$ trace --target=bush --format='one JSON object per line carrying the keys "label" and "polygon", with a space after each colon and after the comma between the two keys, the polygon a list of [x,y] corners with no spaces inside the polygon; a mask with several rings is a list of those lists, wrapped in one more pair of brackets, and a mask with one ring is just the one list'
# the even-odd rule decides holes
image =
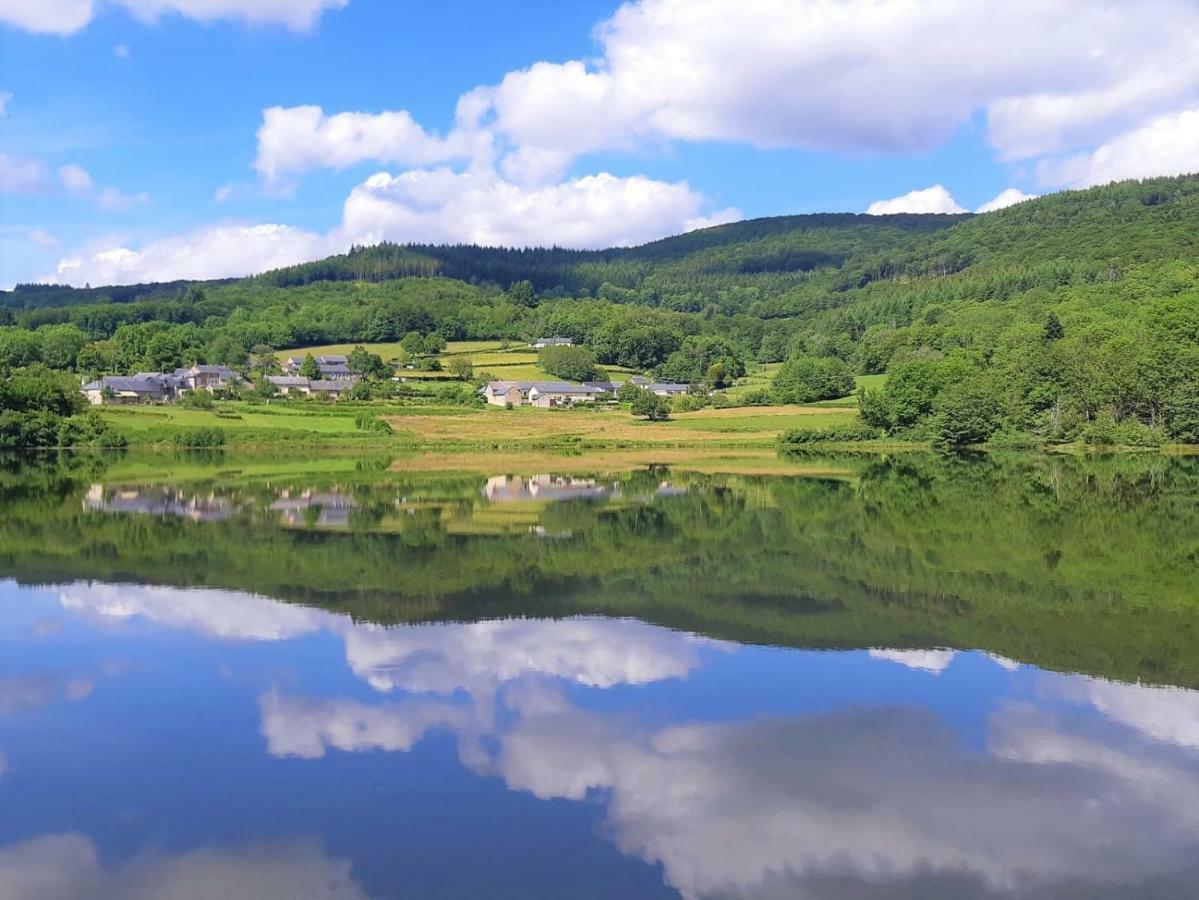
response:
{"label": "bush", "polygon": [[643,417],[652,421],[663,421],[668,419],[671,413],[670,403],[664,398],[658,396],[647,390],[639,389],[638,394],[633,400],[631,406],[633,415]]}
{"label": "bush", "polygon": [[986,442],[999,428],[1002,416],[1002,408],[994,381],[984,376],[978,376],[947,386],[937,397],[934,403],[934,418],[937,443],[946,446],[962,446]]}
{"label": "bush", "polygon": [[185,408],[203,410],[212,410],[215,406],[213,395],[209,392],[205,390],[189,390],[182,395],[179,400],[179,405]]}
{"label": "bush", "polygon": [[850,423],[819,429],[796,429],[790,430],[781,435],[779,440],[783,449],[823,443],[842,443],[868,441],[877,439],[881,436],[878,430],[861,421],[855,421]]}
{"label": "bush", "polygon": [[173,439],[174,446],[185,448],[216,448],[223,447],[226,442],[226,432],[220,428],[196,428],[177,433]]}
{"label": "bush", "polygon": [[852,393],[854,388],[853,373],[842,360],[831,357],[798,356],[787,360],[777,373],[774,382],[774,395],[780,403],[807,403],[842,397]]}
{"label": "bush", "polygon": [[742,405],[751,406],[767,406],[775,404],[775,398],[772,392],[766,388],[759,388],[746,392],[741,399]]}
{"label": "bush", "polygon": [[671,402],[673,412],[688,412],[700,410],[710,405],[710,400],[706,396],[692,395],[675,396]]}
{"label": "bush", "polygon": [[393,430],[390,424],[384,420],[368,412],[361,412],[355,418],[355,424],[358,429],[364,431],[386,434],[392,434]]}
{"label": "bush", "polygon": [[595,379],[598,373],[595,356],[589,348],[577,346],[550,346],[540,350],[538,356],[538,364],[541,369],[551,375],[573,381],[583,381]]}

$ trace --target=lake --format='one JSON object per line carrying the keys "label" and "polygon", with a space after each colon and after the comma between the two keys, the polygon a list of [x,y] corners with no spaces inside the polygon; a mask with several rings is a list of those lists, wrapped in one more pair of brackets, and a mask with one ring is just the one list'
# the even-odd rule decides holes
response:
{"label": "lake", "polygon": [[489,470],[486,456],[449,470],[433,459],[331,459],[314,462],[216,456],[0,458],[0,898],[736,897],[741,898],[1193,898],[1199,870],[1199,458],[897,455],[679,461],[667,466],[570,456]]}

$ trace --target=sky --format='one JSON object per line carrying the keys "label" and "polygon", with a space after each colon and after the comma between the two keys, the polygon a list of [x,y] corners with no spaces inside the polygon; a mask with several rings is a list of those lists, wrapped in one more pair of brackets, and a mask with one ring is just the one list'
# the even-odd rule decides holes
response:
{"label": "sky", "polygon": [[1046,193],[1123,179],[1199,171],[1199,0],[751,0],[523,1],[438,0],[0,0],[0,287],[35,281],[93,285],[245,275],[379,241],[590,247],[628,245],[739,218],[813,212],[983,212]]}

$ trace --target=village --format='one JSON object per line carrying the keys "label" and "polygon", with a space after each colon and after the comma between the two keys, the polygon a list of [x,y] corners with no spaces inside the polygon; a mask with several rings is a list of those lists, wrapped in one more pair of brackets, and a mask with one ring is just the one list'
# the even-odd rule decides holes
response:
{"label": "village", "polygon": [[[217,395],[231,393],[250,386],[250,382],[241,372],[224,365],[197,364],[167,372],[141,372],[131,375],[107,375],[82,383],[81,391],[92,406],[173,403],[189,393],[202,391]],[[623,382],[604,380],[576,382],[561,380],[490,380],[475,392],[489,405],[507,408],[526,406],[546,409],[615,401]],[[282,374],[265,375],[262,380],[280,397],[310,397],[337,400],[347,397],[363,376],[349,368],[349,357],[341,354],[320,354],[312,357],[319,377],[303,374],[307,356],[291,355],[281,362]],[[658,397],[670,398],[689,394],[694,388],[686,384],[653,381],[641,375],[632,375],[627,382]],[[570,338],[548,337],[529,342],[532,349],[574,345]],[[410,381],[408,376],[392,375],[391,380],[398,382]]]}

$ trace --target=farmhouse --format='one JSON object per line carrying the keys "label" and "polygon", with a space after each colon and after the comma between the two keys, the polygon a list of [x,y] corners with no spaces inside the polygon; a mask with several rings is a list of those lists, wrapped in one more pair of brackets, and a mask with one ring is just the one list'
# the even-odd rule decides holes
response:
{"label": "farmhouse", "polygon": [[175,369],[171,376],[179,382],[181,388],[192,389],[200,389],[213,391],[226,389],[244,380],[240,374],[225,366],[219,365],[202,365],[198,364],[188,368]]}
{"label": "farmhouse", "polygon": [[166,401],[176,396],[182,386],[174,376],[161,373],[139,373],[132,376],[106,376],[82,385],[81,390],[91,405],[153,403]]}
{"label": "farmhouse", "polygon": [[542,408],[548,408],[584,402],[593,402],[608,392],[599,387],[562,382],[522,381],[495,381],[486,385],[480,391],[489,404],[500,406],[517,406],[528,404]]}
{"label": "farmhouse", "polygon": [[573,339],[566,337],[545,337],[536,339],[532,344],[533,349],[541,349],[546,347],[561,346],[573,346],[574,342]]}
{"label": "farmhouse", "polygon": [[659,397],[670,397],[684,395],[690,392],[690,386],[685,384],[671,383],[649,383],[642,386]]}
{"label": "farmhouse", "polygon": [[[326,379],[355,377],[348,367],[348,359],[345,355],[335,354],[325,354],[314,357],[322,378]],[[293,376],[298,374],[306,357],[293,355],[287,358],[283,364],[283,368],[286,373]]]}

